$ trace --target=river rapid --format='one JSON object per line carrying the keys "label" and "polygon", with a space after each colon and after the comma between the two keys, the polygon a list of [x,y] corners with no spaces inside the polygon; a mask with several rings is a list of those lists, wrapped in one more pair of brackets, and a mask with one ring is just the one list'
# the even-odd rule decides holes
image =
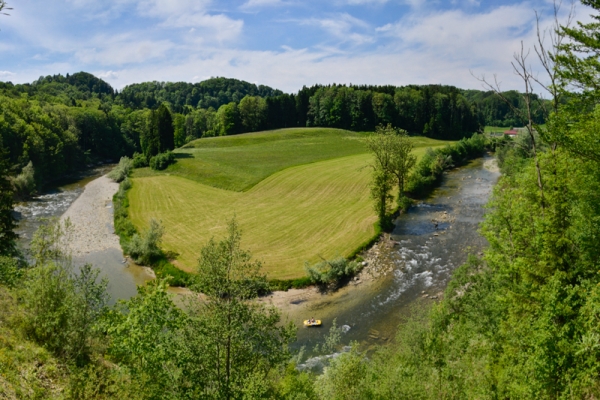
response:
{"label": "river rapid", "polygon": [[[396,220],[389,246],[380,246],[380,252],[387,251],[386,255],[391,261],[391,267],[378,278],[353,282],[336,292],[297,298],[287,306],[285,316],[299,327],[295,347],[305,346],[308,352],[317,344],[322,342],[334,320],[343,328],[342,343],[348,345],[355,340],[365,350],[388,342],[393,339],[397,327],[410,311],[410,305],[416,302],[435,302],[441,297],[454,270],[465,262],[469,254],[479,254],[488,243],[478,232],[479,225],[483,218],[486,204],[493,188],[500,175],[494,159],[490,155],[473,161],[466,166],[446,173],[442,185],[426,200],[418,204]],[[323,320],[323,328],[305,328],[298,322],[313,316]]]}

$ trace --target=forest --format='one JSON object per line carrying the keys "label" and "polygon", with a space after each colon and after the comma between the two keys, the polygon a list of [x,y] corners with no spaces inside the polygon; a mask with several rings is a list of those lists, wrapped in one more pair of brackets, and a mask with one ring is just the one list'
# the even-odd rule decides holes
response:
{"label": "forest", "polygon": [[[295,94],[286,94],[272,88],[232,79],[214,78],[196,84],[151,82],[131,85],[118,92],[102,80],[84,72],[42,77],[30,84],[0,83],[0,136],[8,153],[11,174],[16,177],[31,161],[37,187],[66,174],[83,169],[98,162],[117,161],[121,156],[144,152],[143,141],[151,135],[153,112],[166,108],[174,136],[173,147],[179,147],[196,138],[233,134],[288,127],[328,127],[371,132],[376,126],[390,124],[414,134],[440,139],[453,140],[471,136],[485,125],[516,126],[523,125],[513,110],[524,108],[522,96],[514,91],[505,93],[514,107],[508,106],[491,92],[467,91],[448,86],[435,85],[398,87],[390,86],[358,86],[336,85],[304,87]],[[544,122],[540,115],[535,122]]]}
{"label": "forest", "polygon": [[[600,397],[600,139],[600,63],[600,1],[581,0],[595,11],[591,22],[555,27],[553,46],[537,53],[549,76],[549,101],[543,101],[530,91],[492,94],[440,86],[380,87],[316,86],[288,95],[235,82],[230,91],[215,83],[224,96],[206,89],[189,97],[183,93],[195,87],[183,85],[178,95],[165,84],[139,85],[140,95],[131,94],[127,101],[102,81],[86,73],[44,78],[29,85],[2,84],[0,111],[0,398],[141,399],[594,399]],[[15,248],[12,175],[22,174],[31,160],[40,181],[119,155],[147,152],[150,144],[159,150],[179,146],[190,138],[266,129],[271,111],[281,117],[277,123],[368,130],[380,122],[415,133],[458,140],[487,124],[526,125],[525,135],[492,143],[502,175],[489,202],[481,231],[490,246],[455,270],[441,300],[427,304],[417,302],[402,322],[392,343],[368,351],[355,344],[340,352],[340,328],[334,325],[321,348],[324,354],[338,353],[320,375],[297,367],[304,354],[290,351],[295,329],[280,322],[278,311],[254,300],[269,289],[259,265],[242,246],[242,234],[235,219],[228,221],[227,235],[207,241],[200,252],[186,307],[176,305],[165,289],[168,283],[159,279],[142,288],[135,297],[109,307],[105,281],[98,279],[98,270],[86,265],[76,274],[64,246],[70,226],[47,224],[32,240],[32,259],[27,263]],[[434,151],[414,171],[427,186],[444,172],[435,166],[453,155]],[[540,77],[530,74],[526,58],[516,56],[516,64],[525,66],[522,78],[527,89]],[[175,143],[161,142],[160,132],[172,129]],[[467,140],[479,146],[479,136]],[[550,112],[540,114],[537,105]]]}

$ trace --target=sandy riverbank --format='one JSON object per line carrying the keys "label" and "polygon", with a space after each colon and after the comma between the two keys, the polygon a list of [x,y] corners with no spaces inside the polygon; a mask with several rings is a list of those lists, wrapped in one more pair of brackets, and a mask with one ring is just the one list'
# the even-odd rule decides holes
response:
{"label": "sandy riverbank", "polygon": [[73,229],[69,244],[72,254],[76,257],[113,248],[120,250],[119,237],[114,234],[112,206],[112,198],[120,186],[105,175],[92,181],[86,185],[83,193],[79,196],[62,216],[61,222],[69,218]]}
{"label": "sandy riverbank", "polygon": [[302,289],[290,289],[286,291],[275,291],[267,296],[260,298],[261,302],[275,307],[281,311],[284,319],[288,318],[296,322],[311,317],[314,313],[318,313],[320,308],[329,303],[345,299],[344,302],[349,304],[355,301],[359,301],[359,297],[353,299],[353,295],[359,291],[363,292],[371,290],[382,282],[383,278],[391,274],[395,266],[396,259],[394,249],[398,244],[391,240],[389,234],[384,234],[377,243],[361,254],[364,260],[364,268],[343,287],[326,291],[322,291],[314,286]]}

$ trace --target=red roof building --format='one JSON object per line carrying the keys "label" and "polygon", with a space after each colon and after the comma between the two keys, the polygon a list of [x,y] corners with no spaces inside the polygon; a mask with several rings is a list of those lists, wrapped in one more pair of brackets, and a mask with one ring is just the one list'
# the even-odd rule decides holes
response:
{"label": "red roof building", "polygon": [[512,129],[510,130],[504,131],[504,134],[507,135],[512,136],[516,136],[518,135],[518,131],[514,129]]}

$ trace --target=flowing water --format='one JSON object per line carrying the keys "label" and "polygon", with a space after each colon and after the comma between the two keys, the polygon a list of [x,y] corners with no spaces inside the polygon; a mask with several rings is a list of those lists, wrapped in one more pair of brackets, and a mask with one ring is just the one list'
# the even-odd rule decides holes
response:
{"label": "flowing water", "polygon": [[[408,213],[398,218],[392,236],[395,243],[386,253],[393,261],[393,269],[384,277],[360,284],[351,284],[333,293],[328,293],[305,302],[293,303],[286,317],[300,326],[298,322],[311,317],[322,319],[324,323],[322,328],[309,328],[299,327],[295,347],[305,346],[309,349],[322,342],[334,319],[344,328],[343,343],[348,344],[352,341],[357,341],[367,348],[390,341],[398,325],[408,312],[409,305],[418,301],[436,301],[444,290],[454,269],[464,263],[469,253],[476,254],[486,245],[486,241],[477,231],[484,214],[484,206],[499,175],[491,156],[474,161],[465,167],[447,173],[442,184],[429,199],[410,209]],[[31,201],[17,205],[16,210],[19,222],[20,245],[26,249],[33,233],[43,222],[40,218],[60,217],[82,192],[85,184],[107,171],[98,170],[92,174],[48,192]],[[88,261],[102,270],[101,275],[109,280],[109,291],[113,300],[129,298],[136,293],[136,285],[142,284],[150,278],[144,269],[123,262],[122,251],[111,249],[103,252],[92,253],[81,259],[74,260],[77,265]]]}
{"label": "flowing water", "polygon": [[[108,172],[112,166],[105,166],[90,171],[69,181],[59,184],[54,188],[31,200],[17,204],[14,211],[19,223],[16,231],[19,235],[18,245],[27,255],[30,242],[34,232],[50,218],[60,218],[83,191],[86,184]],[[108,249],[104,251],[89,253],[82,257],[73,257],[74,266],[80,266],[86,263],[90,263],[101,270],[100,276],[109,280],[108,289],[112,304],[119,299],[128,299],[137,293],[137,286],[152,278],[144,269],[124,261],[123,253],[116,249]]]}
{"label": "flowing water", "polygon": [[322,319],[324,323],[322,328],[298,328],[296,347],[304,346],[308,349],[321,342],[335,319],[345,332],[342,338],[343,345],[357,340],[365,349],[392,339],[398,325],[409,311],[409,305],[417,301],[432,302],[441,296],[454,270],[466,261],[468,254],[477,254],[487,245],[486,241],[478,232],[479,224],[483,219],[484,207],[499,176],[494,159],[488,156],[474,161],[464,167],[447,173],[440,188],[435,191],[430,198],[414,207],[395,221],[395,228],[391,236],[393,240],[387,254],[393,261],[391,270],[384,277],[360,284],[353,283],[337,291],[292,307],[287,317],[298,325],[298,321],[311,317]]}

